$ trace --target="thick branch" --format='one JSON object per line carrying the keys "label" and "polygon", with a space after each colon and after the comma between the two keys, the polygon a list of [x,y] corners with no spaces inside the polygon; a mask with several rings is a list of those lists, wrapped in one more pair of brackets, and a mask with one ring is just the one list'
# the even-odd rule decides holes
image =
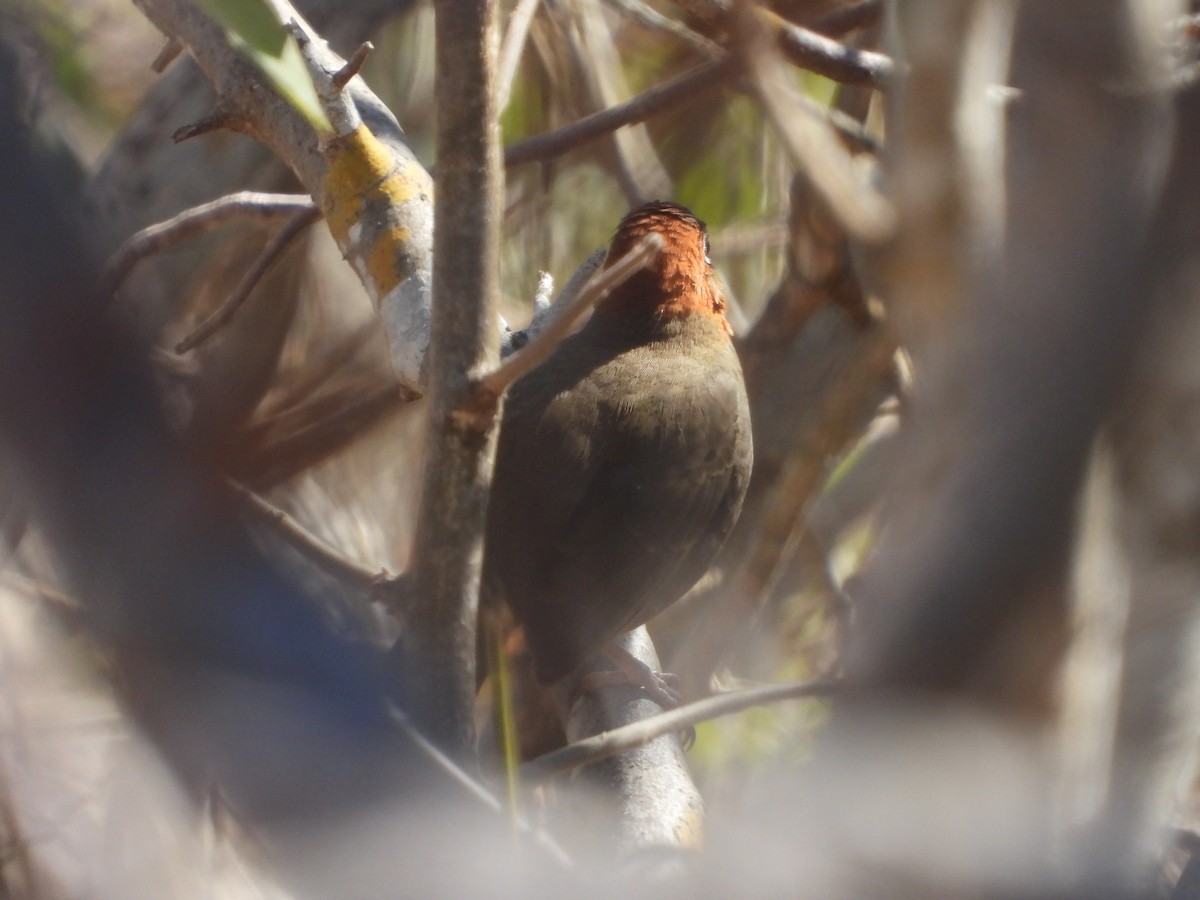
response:
{"label": "thick branch", "polygon": [[497,312],[502,175],[497,117],[493,87],[496,52],[496,9],[493,0],[443,0],[436,9],[439,179],[434,285],[435,298],[430,366],[428,459],[420,507],[413,565],[413,600],[404,635],[402,655],[415,718],[433,740],[455,754],[468,755],[474,744],[475,626],[486,508],[495,444],[496,406],[480,415],[466,415],[475,376],[494,367],[498,356]]}
{"label": "thick branch", "polygon": [[865,179],[837,137],[826,113],[814,115],[806,98],[799,103],[789,101],[798,96],[793,89],[791,74],[760,17],[748,12],[737,17],[738,35],[752,91],[782,139],[787,150],[827,202],[847,231],[862,241],[877,242],[888,236],[895,224],[895,215],[890,205]]}
{"label": "thick branch", "polygon": [[224,30],[189,0],[137,0],[137,5],[161,31],[185,44],[214,88],[222,112],[242,124],[288,165],[321,207],[334,238],[381,311],[396,375],[402,386],[417,389],[429,336],[430,276],[432,241],[432,182],[406,145],[395,121],[359,78],[352,79],[343,93],[329,93],[344,64],[318,40],[301,40],[302,51],[315,75],[327,70],[329,85],[317,84],[335,132],[320,143],[309,122],[277,93],[262,73],[231,43]]}

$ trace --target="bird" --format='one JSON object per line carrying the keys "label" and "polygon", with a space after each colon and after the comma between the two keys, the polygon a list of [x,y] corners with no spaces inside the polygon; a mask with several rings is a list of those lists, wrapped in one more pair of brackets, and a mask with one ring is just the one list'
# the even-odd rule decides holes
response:
{"label": "bird", "polygon": [[482,582],[485,603],[506,602],[522,632],[538,683],[558,683],[602,651],[662,705],[675,705],[679,698],[642,664],[612,643],[624,633],[645,623],[681,597],[707,570],[738,518],[750,476],[753,455],[749,409],[742,371],[726,315],[726,298],[711,266],[706,226],[689,209],[668,201],[652,201],[632,210],[619,222],[603,264],[608,269],[651,232],[662,240],[658,255],[597,303],[585,325],[564,340],[544,362],[513,384],[504,403],[486,525]]}

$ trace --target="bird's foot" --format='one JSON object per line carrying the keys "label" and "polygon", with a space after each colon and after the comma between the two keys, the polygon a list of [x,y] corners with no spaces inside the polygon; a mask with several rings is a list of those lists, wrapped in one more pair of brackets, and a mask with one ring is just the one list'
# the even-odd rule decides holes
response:
{"label": "bird's foot", "polygon": [[679,682],[677,677],[668,673],[657,672],[627,650],[616,644],[609,644],[603,652],[617,667],[620,673],[628,683],[638,688],[666,710],[675,709],[682,703],[682,697],[678,690]]}
{"label": "bird's foot", "polygon": [[[617,684],[635,687],[666,711],[677,708],[682,702],[682,697],[678,690],[679,678],[671,673],[659,673],[622,648],[616,645],[611,645],[604,650],[604,654],[617,666],[617,670],[590,672],[579,681],[572,693],[571,704],[583,694],[601,687]],[[696,732],[692,726],[686,726],[679,734],[684,752],[689,751],[695,742]]]}
{"label": "bird's foot", "polygon": [[[673,710],[682,704],[682,696],[679,691],[680,679],[674,674],[656,671],[620,645],[611,644],[605,648],[605,655],[619,668],[619,674],[666,710]],[[679,733],[684,752],[689,751],[695,742],[696,734],[694,727],[688,726]]]}

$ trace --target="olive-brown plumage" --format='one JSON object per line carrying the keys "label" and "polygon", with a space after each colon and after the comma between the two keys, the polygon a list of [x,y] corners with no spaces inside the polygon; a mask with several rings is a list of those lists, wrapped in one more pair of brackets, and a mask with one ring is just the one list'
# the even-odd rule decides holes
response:
{"label": "olive-brown plumage", "polygon": [[549,359],[513,385],[505,404],[489,510],[483,584],[488,600],[503,597],[524,629],[539,680],[549,684],[569,674],[620,634],[645,622],[679,598],[705,571],[736,521],[751,471],[751,434],[743,377],[724,314],[725,300],[711,272],[704,225],[682,206],[658,201],[633,210],[619,225],[605,263],[610,266],[648,232],[658,232],[664,244],[655,261],[604,298],[584,327],[563,342]]}

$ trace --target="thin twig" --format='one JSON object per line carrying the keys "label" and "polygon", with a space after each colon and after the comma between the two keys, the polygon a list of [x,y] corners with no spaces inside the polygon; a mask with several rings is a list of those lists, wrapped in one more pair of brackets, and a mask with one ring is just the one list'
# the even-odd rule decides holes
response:
{"label": "thin twig", "polygon": [[464,374],[490,370],[499,355],[499,262],[503,185],[495,81],[498,45],[497,0],[437,3],[435,13],[435,91],[437,96],[436,135],[439,165],[435,203],[431,336],[427,373],[427,455],[411,557],[413,591],[395,660],[409,692],[407,709],[418,728],[452,754],[464,759],[475,757],[476,646],[475,623],[479,589],[479,549],[482,545],[498,421],[495,407],[469,422],[462,413],[475,391],[474,381]]}
{"label": "thin twig", "polygon": [[690,28],[682,21],[664,15],[642,0],[609,0],[612,4],[629,17],[646,27],[667,33],[697,52],[711,58],[719,58],[724,52],[720,45]]}
{"label": "thin twig", "polygon": [[539,315],[535,313],[533,320],[525,330],[531,339],[544,328],[549,319],[570,308],[580,293],[587,286],[593,275],[601,269],[607,254],[606,248],[598,247],[577,268],[557,296],[552,299],[548,308]]}
{"label": "thin twig", "polygon": [[867,127],[852,116],[836,108],[823,106],[805,95],[794,92],[791,95],[793,101],[811,115],[824,121],[851,144],[870,153],[878,154],[882,149],[878,140],[868,131]]}
{"label": "thin twig", "polygon": [[521,767],[519,776],[528,784],[537,784],[574,769],[641,746],[658,737],[683,730],[709,720],[782,700],[824,697],[833,693],[839,683],[837,679],[823,678],[815,680],[766,685],[712,696],[575,743],[532,760]]}
{"label": "thin twig", "polygon": [[850,3],[836,8],[818,17],[807,25],[810,30],[826,36],[837,36],[870,27],[878,23],[882,15],[883,7],[882,0],[860,0],[860,2]]}
{"label": "thin twig", "polygon": [[[332,50],[324,40],[311,31],[310,26],[298,15],[285,21],[285,28],[295,40],[334,136],[344,136],[353,133],[361,124],[361,117],[353,100],[344,89],[346,84],[358,69],[349,62],[345,61]],[[371,49],[368,42],[356,48],[355,55],[362,54],[362,62]],[[343,79],[343,75],[348,69],[350,74]]]}
{"label": "thin twig", "polygon": [[175,350],[178,354],[186,353],[205,342],[235,318],[255,287],[296,237],[321,217],[320,211],[314,208],[295,213],[293,217],[264,248],[223,304],[176,345]]}
{"label": "thin twig", "polygon": [[330,76],[332,85],[339,90],[344,89],[346,85],[360,70],[369,55],[374,49],[374,44],[370,41],[364,41],[352,54],[341,68]]}
{"label": "thin twig", "polygon": [[623,102],[584,117],[566,126],[521,141],[506,149],[504,161],[507,167],[553,158],[582,145],[607,135],[619,128],[644,121],[655,115],[699,98],[731,79],[738,70],[737,62],[728,57],[722,60],[701,65],[669,81],[651,88]]}
{"label": "thin twig", "polygon": [[[564,310],[568,309],[592,277],[602,266],[606,256],[606,248],[600,247],[595,250],[575,271],[561,291],[550,299],[542,299],[543,288],[552,292],[553,283],[544,284],[539,276],[538,292],[533,302],[533,314],[529,323],[522,329],[506,334],[501,347],[501,358],[505,359],[524,347],[544,330],[548,322]],[[539,273],[549,279],[548,273]]]}
{"label": "thin twig", "polygon": [[857,49],[813,31],[786,21],[774,13],[759,7],[756,11],[777,30],[780,48],[790,61],[805,69],[825,76],[840,83],[885,89],[894,76],[894,64],[890,57],[877,52]]}
{"label": "thin twig", "polygon": [[306,195],[279,194],[244,191],[222,197],[207,203],[185,210],[167,221],[149,226],[135,233],[120,246],[110,259],[102,276],[103,296],[110,297],[140,260],[177,244],[195,235],[240,219],[269,221],[293,215],[299,211],[316,209],[312,199]]}
{"label": "thin twig", "polygon": [[179,55],[183,49],[183,44],[176,37],[169,37],[164,45],[156,57],[151,64],[151,70],[158,74],[162,74],[166,69]]}
{"label": "thin twig", "polygon": [[226,130],[240,132],[245,130],[246,124],[242,118],[225,108],[219,106],[194,122],[182,126],[172,133],[171,138],[174,143],[181,143],[188,140],[217,131]]}
{"label": "thin twig", "polygon": [[571,327],[581,314],[589,309],[609,292],[647,265],[660,251],[662,244],[661,237],[652,233],[645,237],[617,262],[592,279],[569,306],[559,311],[536,337],[521,349],[504,360],[491,372],[479,379],[477,387],[498,397],[513,383],[545,360],[569,332]]}
{"label": "thin twig", "polygon": [[534,15],[541,0],[518,0],[508,18],[508,27],[504,37],[500,53],[497,78],[498,94],[497,108],[500,113],[507,107],[516,73]]}
{"label": "thin twig", "polygon": [[895,213],[890,203],[866,181],[853,158],[837,139],[826,110],[813,111],[808,100],[793,90],[785,62],[769,37],[769,30],[759,15],[743,14],[738,17],[739,36],[747,63],[747,75],[753,93],[782,140],[784,147],[828,203],[845,229],[860,240],[876,243],[889,236],[895,227]]}
{"label": "thin twig", "polygon": [[277,536],[320,570],[348,589],[371,597],[379,587],[391,581],[393,577],[386,569],[373,570],[347,557],[332,545],[313,534],[287,513],[271,504],[241,484],[231,480],[227,482],[242,503],[242,507],[254,521],[267,527]]}
{"label": "thin twig", "polygon": [[[672,80],[648,89],[626,101],[588,115],[565,126],[519,141],[506,149],[504,159],[506,168],[552,159],[607,135],[621,127],[645,121],[658,114],[678,108],[682,104],[698,99],[710,91],[731,81],[740,71],[738,64],[730,57],[693,68]],[[807,100],[806,109],[825,118],[833,128],[857,145],[873,152],[878,151],[878,144],[859,123],[847,116],[821,108]]]}

